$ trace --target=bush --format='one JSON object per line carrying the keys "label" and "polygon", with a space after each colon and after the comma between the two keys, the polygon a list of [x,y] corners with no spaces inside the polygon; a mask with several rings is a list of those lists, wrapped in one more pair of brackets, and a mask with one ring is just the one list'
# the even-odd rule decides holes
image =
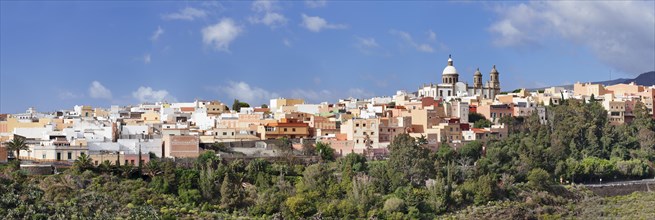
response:
{"label": "bush", "polygon": [[402,199],[394,197],[391,197],[385,201],[383,210],[384,210],[390,213],[397,212],[401,212],[404,208],[404,202]]}
{"label": "bush", "polygon": [[527,176],[529,186],[536,190],[544,190],[548,189],[551,184],[552,181],[548,172],[543,169],[539,168],[534,168],[536,169],[532,169],[528,174],[528,178]]}

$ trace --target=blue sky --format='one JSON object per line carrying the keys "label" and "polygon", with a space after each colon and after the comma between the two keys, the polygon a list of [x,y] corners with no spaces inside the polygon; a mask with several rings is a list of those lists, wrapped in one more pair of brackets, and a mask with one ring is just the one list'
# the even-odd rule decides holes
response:
{"label": "blue sky", "polygon": [[304,98],[310,102],[333,101],[339,98],[393,95],[396,90],[415,91],[422,83],[439,82],[449,54],[452,54],[462,81],[471,82],[475,68],[480,67],[486,81],[492,65],[497,65],[503,90],[573,83],[577,81],[596,81],[622,77],[633,77],[643,72],[655,70],[655,2],[589,2],[585,1],[541,2],[321,1],[134,2],[1,2],[0,13],[0,113],[22,112],[31,105],[42,111],[65,110],[81,104],[104,107],[156,101],[192,101],[196,98],[229,102],[236,98],[258,105],[274,97]]}

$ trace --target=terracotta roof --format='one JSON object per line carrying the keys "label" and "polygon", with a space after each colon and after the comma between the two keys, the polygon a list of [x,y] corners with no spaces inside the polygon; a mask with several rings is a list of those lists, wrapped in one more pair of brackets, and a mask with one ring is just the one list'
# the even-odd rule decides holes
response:
{"label": "terracotta roof", "polygon": [[266,126],[275,127],[306,127],[310,126],[306,123],[289,123],[277,122],[273,122],[275,123],[270,123],[266,124]]}
{"label": "terracotta roof", "polygon": [[185,112],[191,112],[195,111],[195,108],[193,107],[182,107],[181,106],[180,111]]}

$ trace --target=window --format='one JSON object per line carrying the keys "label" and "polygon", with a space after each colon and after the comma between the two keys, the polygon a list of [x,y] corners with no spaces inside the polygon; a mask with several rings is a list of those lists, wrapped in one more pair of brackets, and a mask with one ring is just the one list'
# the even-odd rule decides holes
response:
{"label": "window", "polygon": [[86,154],[83,152],[80,153],[81,156]]}
{"label": "window", "polygon": [[356,143],[359,143],[359,140],[356,140]]}
{"label": "window", "polygon": [[69,160],[72,159],[72,153],[71,152],[67,152],[67,155]]}
{"label": "window", "polygon": [[124,166],[125,165],[127,165],[128,164],[128,160],[125,160]]}
{"label": "window", "polygon": [[358,124],[357,122],[356,127],[359,127],[359,123]]}
{"label": "window", "polygon": [[97,166],[98,165],[98,161],[94,161],[95,165]]}
{"label": "window", "polygon": [[131,164],[134,165],[135,165],[135,160],[131,160]]}
{"label": "window", "polygon": [[227,134],[227,132],[223,132],[223,135],[226,136]]}
{"label": "window", "polygon": [[294,128],[292,128],[292,131],[295,132],[297,130]]}
{"label": "window", "polygon": [[363,132],[363,135],[367,135],[367,133],[365,132]]}
{"label": "window", "polygon": [[284,132],[287,132],[287,128],[284,128]]}
{"label": "window", "polygon": [[371,132],[371,135],[374,135],[374,132]]}

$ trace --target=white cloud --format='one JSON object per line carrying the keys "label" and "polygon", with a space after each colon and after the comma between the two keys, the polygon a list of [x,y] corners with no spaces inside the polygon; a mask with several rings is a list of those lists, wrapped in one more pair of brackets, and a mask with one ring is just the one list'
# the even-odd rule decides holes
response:
{"label": "white cloud", "polygon": [[202,18],[207,16],[207,12],[201,9],[199,9],[191,7],[187,7],[183,9],[182,9],[178,12],[162,15],[162,19],[167,20],[184,20],[191,21],[197,18]]}
{"label": "white cloud", "polygon": [[436,33],[431,30],[429,30],[428,33],[428,37],[430,41],[436,41]]}
{"label": "white cloud", "polygon": [[[406,44],[414,48],[419,51],[424,52],[430,53],[434,52],[434,51],[433,47],[429,44],[425,43],[420,43],[416,42],[410,34],[406,32],[402,31],[395,30],[391,30],[390,33],[397,36],[403,40]],[[442,43],[441,46],[443,48],[445,47]],[[435,37],[436,39],[436,35],[435,33]]]}
{"label": "white cloud", "polygon": [[110,90],[103,86],[100,82],[96,81],[93,81],[90,86],[89,89],[89,95],[91,98],[102,99],[112,99],[112,94]]}
{"label": "white cloud", "polygon": [[252,10],[256,12],[256,15],[249,17],[249,21],[254,24],[264,24],[272,28],[275,28],[286,25],[287,19],[283,14],[276,12],[280,9],[276,5],[276,1],[259,0],[252,3]]}
{"label": "white cloud", "polygon": [[216,50],[229,52],[229,44],[233,41],[243,32],[243,28],[235,24],[233,20],[229,18],[224,18],[219,22],[213,25],[206,27],[202,29],[203,40],[204,44],[211,46]]}
{"label": "white cloud", "polygon": [[151,102],[149,103],[164,101],[175,102],[177,98],[170,96],[170,95],[168,91],[164,90],[154,90],[150,87],[146,87],[142,86],[132,93],[132,97],[142,103],[147,102]]}
{"label": "white cloud", "polygon": [[146,54],[145,56],[144,54],[143,60],[145,64],[149,64],[151,61],[151,56],[150,54]]}
{"label": "white cloud", "polygon": [[379,46],[374,38],[365,38],[357,37],[357,43],[358,47],[363,48],[374,48]]}
{"label": "white cloud", "polygon": [[265,12],[272,11],[276,9],[275,2],[277,1],[267,0],[257,0],[252,3],[252,10],[258,12]]}
{"label": "white cloud", "polygon": [[287,21],[286,17],[284,15],[274,12],[268,12],[261,15],[253,16],[248,19],[251,23],[256,24],[264,24],[272,28],[275,28],[286,25]]}
{"label": "white cloud", "polygon": [[319,32],[323,30],[324,29],[343,29],[347,28],[347,25],[341,24],[331,24],[329,23],[324,19],[320,17],[316,16],[307,16],[306,14],[302,14],[302,18],[303,22],[301,23],[301,27],[302,26],[309,30],[313,32]]}
{"label": "white cloud", "polygon": [[434,50],[431,45],[425,44],[419,44],[421,45],[416,45],[417,50],[424,52],[426,52],[430,53],[434,52]]}
{"label": "white cloud", "polygon": [[252,86],[244,82],[239,82],[229,81],[227,85],[216,88],[211,88],[209,89],[226,95],[228,99],[234,98],[247,102],[252,105],[255,105],[263,103],[268,103],[270,99],[281,97],[277,94],[258,87]]}
{"label": "white cloud", "polygon": [[291,47],[291,42],[287,39],[286,38],[283,40],[283,44],[288,47]]}
{"label": "white cloud", "polygon": [[156,31],[155,31],[151,37],[151,41],[153,41],[153,42],[158,40],[160,36],[164,33],[164,31],[159,25]]}
{"label": "white cloud", "polygon": [[625,73],[636,74],[655,69],[655,20],[654,2],[640,1],[550,1],[546,2],[533,2],[498,6],[496,10],[500,18],[489,27],[489,31],[495,35],[494,44],[503,47],[521,47],[538,45],[553,38],[566,40],[587,47],[602,62]]}
{"label": "white cloud", "polygon": [[310,8],[316,8],[325,7],[327,3],[327,1],[325,0],[305,0],[305,5]]}
{"label": "white cloud", "polygon": [[59,91],[58,96],[59,99],[66,100],[81,98],[84,96],[81,94],[76,94],[69,91]]}

